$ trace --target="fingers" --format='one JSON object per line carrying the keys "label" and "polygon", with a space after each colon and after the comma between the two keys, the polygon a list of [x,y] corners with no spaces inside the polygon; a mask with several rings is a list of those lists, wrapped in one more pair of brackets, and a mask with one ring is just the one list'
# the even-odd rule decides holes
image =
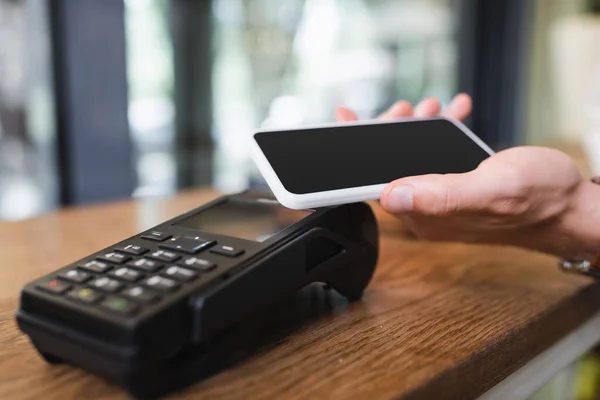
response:
{"label": "fingers", "polygon": [[489,202],[490,193],[486,191],[477,171],[467,173],[442,175],[433,174],[403,178],[390,183],[384,190],[380,199],[381,206],[387,211],[395,215],[412,214],[417,214],[429,216],[448,216],[465,211],[483,210]]}
{"label": "fingers", "polygon": [[[465,120],[472,111],[472,100],[470,96],[464,93],[460,93],[454,97],[450,104],[441,114],[441,115],[455,118],[459,120]],[[415,107],[414,115],[418,117],[431,117],[439,115],[441,111],[441,106],[439,101],[435,98],[430,97],[423,100]]]}
{"label": "fingers", "polygon": [[349,109],[344,107],[338,107],[336,110],[335,114],[336,118],[336,121],[340,122],[347,121],[354,121],[358,120],[358,119],[355,113]]}
{"label": "fingers", "polygon": [[440,102],[436,98],[430,97],[423,100],[415,107],[414,114],[415,117],[431,117],[436,116],[440,113],[441,107]]}
{"label": "fingers", "polygon": [[[433,97],[425,98],[414,107],[408,101],[404,100],[398,101],[377,118],[381,120],[392,120],[397,118],[410,117],[418,117],[422,118],[433,117],[440,115],[454,118],[460,120],[466,119],[472,110],[472,99],[468,94],[460,93],[454,97],[449,106],[442,112],[441,104],[439,100]],[[336,121],[356,121],[358,119],[355,113],[346,107],[340,107],[336,109]]]}
{"label": "fingers", "polygon": [[379,116],[379,120],[388,120],[405,117],[409,117],[413,115],[413,107],[408,101],[402,100],[397,102],[391,107],[386,111]]}
{"label": "fingers", "polygon": [[465,120],[471,112],[472,108],[472,100],[470,96],[466,94],[462,93],[454,97],[450,105],[444,110],[443,115],[446,116],[455,118],[459,120]]}

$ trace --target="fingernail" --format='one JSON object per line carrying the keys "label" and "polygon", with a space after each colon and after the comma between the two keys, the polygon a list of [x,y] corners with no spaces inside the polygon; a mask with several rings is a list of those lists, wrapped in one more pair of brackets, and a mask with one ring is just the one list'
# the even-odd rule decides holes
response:
{"label": "fingernail", "polygon": [[455,107],[464,105],[466,101],[466,97],[464,95],[460,94],[456,95],[456,97],[455,95],[450,104],[450,107]]}
{"label": "fingernail", "polygon": [[410,108],[410,103],[409,103],[406,101],[398,101],[391,107],[389,111],[394,114],[403,112],[409,108]]}
{"label": "fingernail", "polygon": [[440,105],[439,101],[435,98],[428,97],[430,98],[423,99],[415,108],[415,113],[414,111],[415,116],[422,117],[428,117],[437,115],[440,111]]}
{"label": "fingernail", "polygon": [[386,203],[388,211],[395,213],[400,213],[411,212],[413,205],[413,188],[409,186],[397,186],[392,189],[388,195]]}

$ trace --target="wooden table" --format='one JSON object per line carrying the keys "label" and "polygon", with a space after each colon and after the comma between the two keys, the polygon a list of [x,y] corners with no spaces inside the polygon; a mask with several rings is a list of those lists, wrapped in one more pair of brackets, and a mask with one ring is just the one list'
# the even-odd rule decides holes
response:
{"label": "wooden table", "polygon": [[[327,292],[314,290],[307,300],[300,300],[287,314],[288,319],[308,313],[313,317],[282,335],[239,365],[176,394],[172,398],[225,398],[229,399],[292,398],[388,399],[393,398],[474,398],[484,394],[506,396],[507,384],[537,356],[556,347],[561,339],[574,341],[568,335],[597,320],[600,303],[600,287],[584,277],[566,275],[557,270],[555,258],[513,248],[416,241],[407,236],[399,223],[385,215],[373,204],[380,219],[381,240],[381,261],[373,281],[361,301],[349,304]],[[216,194],[209,191],[192,191],[171,199],[121,203],[64,210],[27,221],[0,224],[0,253],[3,257],[0,272],[0,399],[111,399],[128,398],[118,388],[92,375],[65,365],[52,367],[44,363],[16,327],[14,317],[20,288],[25,282],[214,198]],[[600,338],[600,331],[588,327],[584,342],[585,351]]]}

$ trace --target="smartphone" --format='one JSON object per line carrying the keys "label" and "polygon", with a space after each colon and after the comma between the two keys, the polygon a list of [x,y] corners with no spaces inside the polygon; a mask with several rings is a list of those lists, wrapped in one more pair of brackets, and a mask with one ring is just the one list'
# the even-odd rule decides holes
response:
{"label": "smartphone", "polygon": [[399,178],[428,174],[464,173],[473,170],[484,160],[492,155],[493,151],[461,122],[452,118],[436,117],[432,118],[408,118],[390,121],[363,121],[338,123],[284,130],[261,130],[253,134],[251,142],[252,156],[260,172],[276,198],[283,206],[293,209],[305,209],[378,199],[386,185]]}

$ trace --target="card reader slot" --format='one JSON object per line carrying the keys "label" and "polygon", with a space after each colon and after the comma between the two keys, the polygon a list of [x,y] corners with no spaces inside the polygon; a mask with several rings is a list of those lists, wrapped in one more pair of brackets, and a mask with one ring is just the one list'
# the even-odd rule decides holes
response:
{"label": "card reader slot", "polygon": [[[236,321],[240,321],[244,315],[250,314],[273,302],[277,301],[287,294],[314,282],[331,283],[335,290],[335,284],[352,297],[356,293],[361,292],[363,287],[351,282],[354,266],[360,264],[364,252],[362,246],[328,230],[320,228],[313,228],[293,240],[262,260],[258,266],[251,265],[233,280],[212,291],[200,294],[191,300],[190,305],[192,309],[192,343],[198,343],[211,338]],[[337,267],[344,267],[346,271],[338,273]],[[244,302],[243,298],[252,298],[252,301]]]}
{"label": "card reader slot", "polygon": [[307,245],[306,252],[306,271],[310,271],[328,260],[341,253],[344,249],[344,247],[328,238],[324,237],[321,237],[314,240]]}

